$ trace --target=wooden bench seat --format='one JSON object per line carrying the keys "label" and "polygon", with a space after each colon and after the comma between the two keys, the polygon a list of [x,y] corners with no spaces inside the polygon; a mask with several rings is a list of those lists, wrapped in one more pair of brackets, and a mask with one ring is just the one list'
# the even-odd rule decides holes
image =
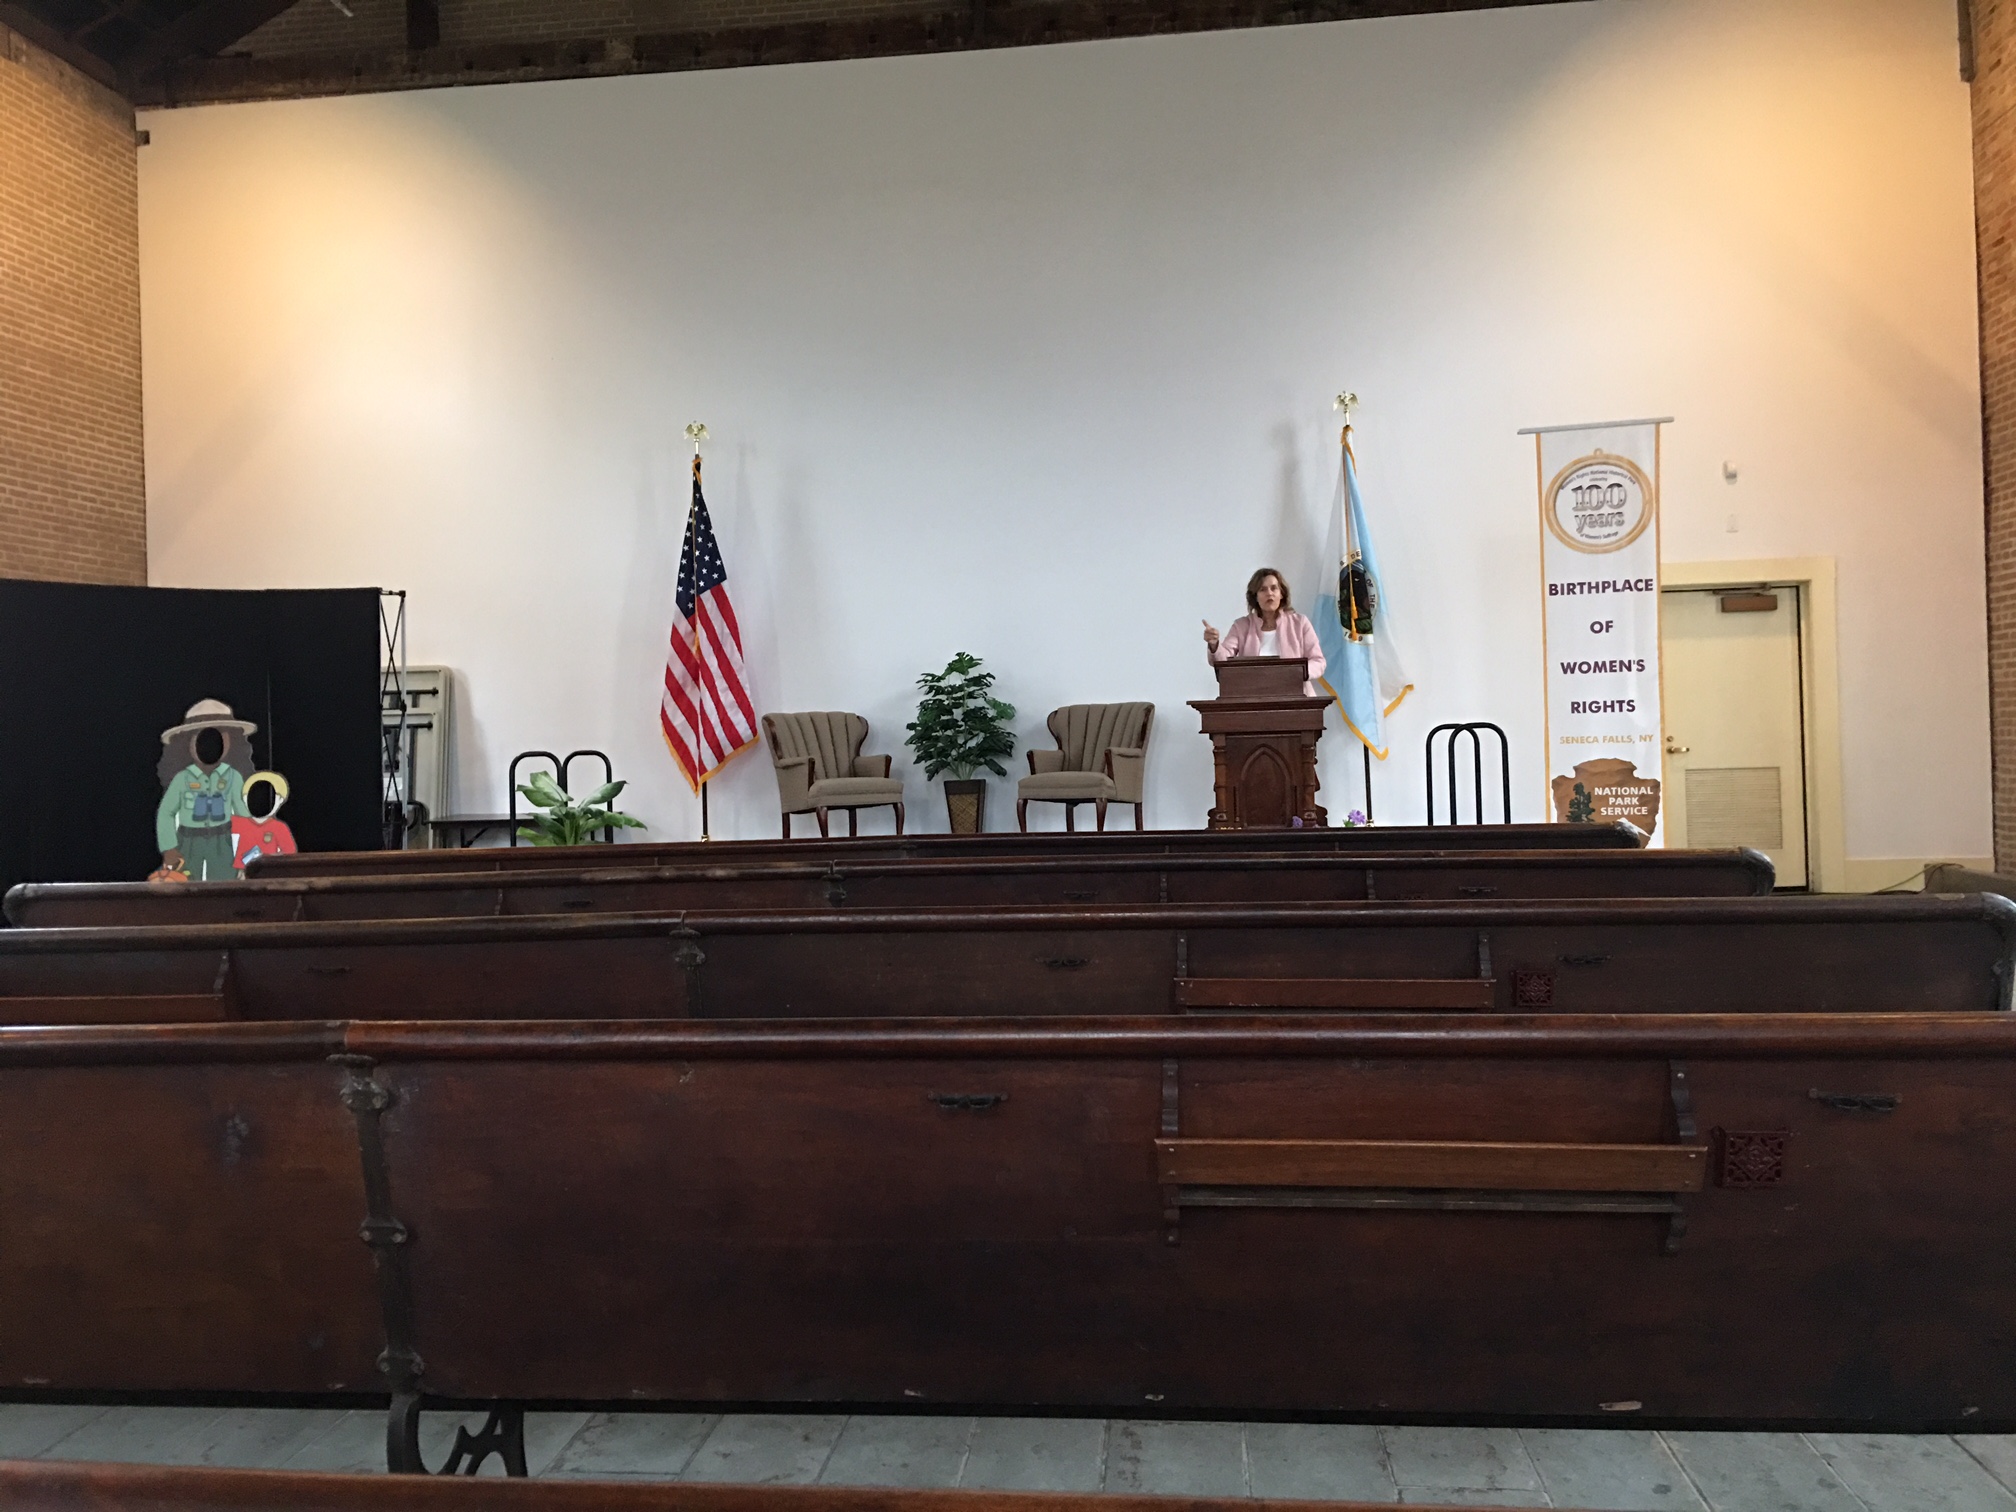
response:
{"label": "wooden bench seat", "polygon": [[1183,856],[878,859],[816,863],[755,862],[718,866],[599,867],[576,870],[279,878],[204,884],[95,883],[18,885],[6,895],[5,918],[20,927],[304,921],[707,910],[1104,905],[1642,897],[1726,897],[1770,894],[1775,876],[1768,859],[1753,851],[1613,850],[1361,855],[1248,852]]}
{"label": "wooden bench seat", "polygon": [[1622,822],[1608,825],[1555,824],[1343,827],[1277,830],[1170,830],[1137,832],[882,836],[853,838],[642,843],[561,848],[529,846],[358,852],[305,852],[256,858],[249,869],[256,876],[384,875],[445,870],[580,869],[620,856],[624,865],[737,865],[755,861],[862,861],[879,857],[907,859],[1007,858],[1017,856],[1175,856],[1264,851],[1279,854],[1378,854],[1465,851],[1632,849],[1644,845],[1643,833]]}
{"label": "wooden bench seat", "polygon": [[2015,1303],[2004,1240],[2016,1222],[2016,1016],[2003,1014],[1766,1015],[980,1020],[957,1024],[393,1023],[0,1029],[0,1378],[50,1392],[395,1393],[395,1423],[428,1401],[1191,1414],[1453,1415],[1483,1420],[1820,1424],[1996,1432],[2016,1423]]}
{"label": "wooden bench seat", "polygon": [[1124,1015],[1232,1009],[1333,1011],[1426,1008],[1615,1013],[1726,1011],[1984,1011],[2008,1006],[2016,904],[2000,897],[1903,897],[1264,905],[780,911],[0,931],[0,1021],[21,1021],[8,1002],[34,998],[36,1021],[50,1021],[49,998],[214,994],[228,1017],[251,1019],[791,1018]]}
{"label": "wooden bench seat", "polygon": [[421,1481],[337,1473],[231,1469],[202,1466],[0,1461],[0,1503],[15,1512],[1391,1512],[1391,1503],[1202,1497],[1093,1492],[1006,1492],[816,1485],[749,1485],[560,1477],[530,1481],[458,1476]]}

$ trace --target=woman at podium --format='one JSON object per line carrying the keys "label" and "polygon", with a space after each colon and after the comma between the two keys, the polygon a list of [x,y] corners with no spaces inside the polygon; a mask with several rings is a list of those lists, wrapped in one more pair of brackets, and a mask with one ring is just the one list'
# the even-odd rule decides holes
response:
{"label": "woman at podium", "polygon": [[1291,608],[1289,588],[1276,569],[1262,567],[1252,575],[1245,590],[1249,613],[1236,621],[1223,636],[1206,620],[1202,631],[1209,659],[1214,663],[1237,657],[1280,656],[1306,658],[1308,666],[1304,695],[1317,696],[1312,681],[1322,675],[1327,664],[1313,625],[1305,616]]}

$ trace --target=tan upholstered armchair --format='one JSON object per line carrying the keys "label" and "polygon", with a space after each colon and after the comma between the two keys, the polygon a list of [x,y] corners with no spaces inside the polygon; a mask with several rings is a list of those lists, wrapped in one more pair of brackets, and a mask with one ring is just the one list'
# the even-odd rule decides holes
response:
{"label": "tan upholstered armchair", "polygon": [[1049,751],[1032,749],[1027,752],[1031,775],[1020,780],[1017,805],[1018,827],[1026,832],[1027,804],[1032,801],[1063,802],[1067,830],[1075,829],[1075,806],[1083,801],[1096,804],[1097,828],[1103,831],[1108,803],[1131,803],[1135,810],[1135,829],[1143,829],[1142,806],[1146,751],[1155,707],[1148,702],[1064,706],[1052,712],[1046,724],[1059,749]]}
{"label": "tan upholstered armchair", "polygon": [[896,833],[904,831],[903,783],[891,776],[891,757],[860,755],[870,727],[861,716],[843,712],[767,713],[761,718],[779,786],[784,838],[790,839],[793,813],[815,813],[822,838],[828,834],[828,810],[846,809],[850,836],[857,833],[856,811],[863,807],[894,806]]}

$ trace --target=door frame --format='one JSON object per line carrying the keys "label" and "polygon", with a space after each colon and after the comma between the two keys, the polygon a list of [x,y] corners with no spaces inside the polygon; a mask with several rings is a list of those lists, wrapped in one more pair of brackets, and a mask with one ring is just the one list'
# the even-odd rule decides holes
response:
{"label": "door frame", "polygon": [[1661,590],[1725,590],[1788,587],[1799,588],[1799,631],[1803,702],[1808,889],[1814,892],[1849,892],[1846,858],[1836,603],[1836,562],[1831,556],[1661,563]]}

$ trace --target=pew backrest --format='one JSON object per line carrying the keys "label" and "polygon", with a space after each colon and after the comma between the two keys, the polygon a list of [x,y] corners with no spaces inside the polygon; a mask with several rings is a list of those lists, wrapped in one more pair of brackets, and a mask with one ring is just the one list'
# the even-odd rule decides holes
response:
{"label": "pew backrest", "polygon": [[365,1200],[354,1120],[338,1100],[343,1077],[326,1059],[343,1047],[340,1025],[238,1025],[38,1032],[0,1042],[0,1382],[41,1391],[371,1393],[385,1389],[375,1363],[383,1341],[370,1251],[357,1240]]}
{"label": "pew backrest", "polygon": [[37,1023],[213,1019],[838,1018],[1421,1008],[1594,1013],[1984,1011],[2008,1007],[2016,905],[2003,897],[1906,897],[1182,906],[776,911],[0,931],[0,1022]]}
{"label": "pew backrest", "polygon": [[[1659,1418],[1933,1425],[2016,1422],[2015,1305],[2002,1238],[2016,1221],[2016,1015],[1753,1015],[1606,1018],[1381,1015],[1363,1019],[1101,1019],[838,1025],[547,1022],[0,1030],[0,1179],[11,1240],[0,1248],[0,1369],[66,1390],[350,1390],[383,1344],[399,1385],[449,1399],[630,1404],[726,1402],[1237,1415],[1317,1411],[1595,1419],[1623,1383]],[[397,1257],[364,1292],[371,1254]]]}
{"label": "pew backrest", "polygon": [[[1285,854],[1378,854],[1428,851],[1639,848],[1645,835],[1626,822],[1604,825],[1543,824],[1444,826],[1374,826],[1271,830],[1180,830],[1073,833],[992,833],[973,836],[921,835],[818,839],[624,843],[615,849],[627,865],[722,865],[754,860],[862,860],[877,856],[910,859],[1036,855],[1182,855],[1262,850]],[[255,876],[323,876],[447,870],[574,869],[607,861],[607,846],[564,848],[523,846],[359,852],[308,852],[255,858],[248,871]]]}
{"label": "pew backrest", "polygon": [[200,884],[124,883],[19,884],[6,894],[4,915],[17,927],[45,927],[472,917],[705,910],[1178,904],[1563,898],[1757,896],[1771,893],[1775,875],[1769,859],[1754,851],[1613,850],[1343,855],[1246,852],[1168,857],[1015,857],[809,863],[755,862],[702,868],[605,866],[572,870],[279,878]]}

